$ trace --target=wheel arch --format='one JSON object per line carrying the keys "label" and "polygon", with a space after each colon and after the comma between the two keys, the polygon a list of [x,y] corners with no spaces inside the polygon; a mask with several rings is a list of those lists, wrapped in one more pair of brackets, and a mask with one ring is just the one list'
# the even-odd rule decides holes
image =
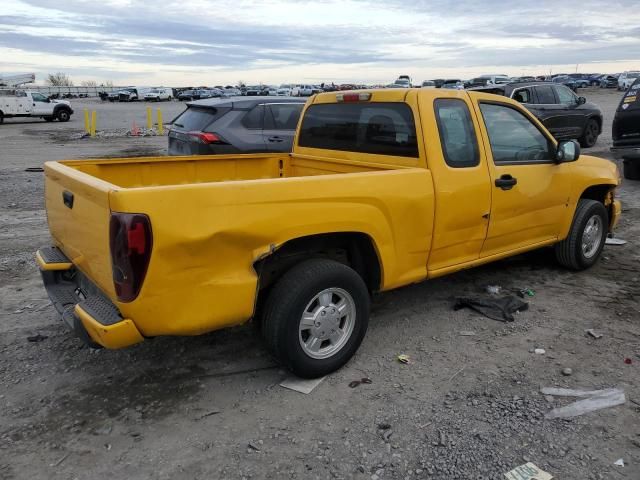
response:
{"label": "wheel arch", "polygon": [[607,210],[609,223],[611,223],[613,216],[613,191],[617,185],[604,183],[602,184],[592,185],[586,188],[579,197],[579,200],[588,199],[597,201],[603,204]]}
{"label": "wheel arch", "polygon": [[270,254],[261,258],[254,262],[253,267],[258,277],[258,295],[267,290],[285,273],[294,266],[304,260],[311,258],[325,258],[332,259],[351,267],[362,277],[371,293],[378,290],[382,287],[383,272],[381,259],[374,240],[368,234],[360,232],[336,232],[317,234],[295,238],[286,241]]}

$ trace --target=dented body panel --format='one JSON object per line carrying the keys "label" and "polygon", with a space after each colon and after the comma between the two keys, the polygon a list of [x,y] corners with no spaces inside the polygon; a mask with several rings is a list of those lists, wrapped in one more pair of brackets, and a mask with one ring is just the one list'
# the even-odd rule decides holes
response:
{"label": "dented body panel", "polygon": [[[117,308],[126,324],[102,329],[84,311],[81,319],[94,341],[115,349],[148,337],[163,335],[195,335],[246,322],[254,315],[261,282],[254,264],[270,256],[290,241],[324,234],[357,233],[371,240],[380,272],[380,283],[373,290],[388,290],[554,243],[567,236],[578,200],[590,187],[599,186],[612,192],[618,181],[615,165],[587,155],[572,163],[508,167],[495,165],[478,102],[494,96],[456,91],[406,90],[371,91],[371,102],[404,102],[411,108],[417,132],[417,156],[411,158],[295,146],[293,154],[266,154],[83,160],[46,163],[46,204],[51,234],[57,247]],[[147,273],[137,298],[130,302],[119,301],[113,286],[109,238],[109,219],[113,212],[143,214],[149,218],[154,239]],[[479,149],[479,164],[469,169],[453,169],[446,164],[432,105],[437,98],[456,98],[469,107]],[[520,188],[496,192],[494,179],[519,168]],[[336,94],[327,93],[310,98],[301,117],[311,105],[336,102]],[[538,124],[536,119],[513,100],[499,98]],[[619,215],[619,204],[609,197],[610,211]]]}

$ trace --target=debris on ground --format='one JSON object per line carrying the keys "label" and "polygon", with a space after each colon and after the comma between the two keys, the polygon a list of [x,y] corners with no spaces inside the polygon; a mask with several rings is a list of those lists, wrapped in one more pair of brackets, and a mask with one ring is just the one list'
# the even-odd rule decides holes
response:
{"label": "debris on ground", "polygon": [[606,238],[605,243],[607,245],[614,245],[619,246],[624,245],[628,242],[627,241],[622,239],[610,237]]}
{"label": "debris on ground", "polygon": [[504,474],[507,480],[549,480],[553,479],[553,476],[547,472],[543,471],[534,464],[530,462],[521,465],[510,471]]}
{"label": "debris on ground", "polygon": [[252,442],[248,442],[247,447],[248,447],[248,451],[251,451],[260,452],[261,450],[256,444]]}
{"label": "debris on ground", "polygon": [[624,461],[621,457],[620,459],[616,460],[613,465],[623,467],[625,466]]}
{"label": "debris on ground", "polygon": [[213,410],[202,414],[195,418],[195,420],[200,420],[210,416],[216,415],[222,412],[219,410]]}
{"label": "debris on ground", "polygon": [[524,288],[517,291],[518,295],[522,298],[535,296],[535,291],[529,288]]}
{"label": "debris on ground", "polygon": [[513,313],[524,311],[528,309],[528,304],[514,296],[509,295],[504,297],[487,299],[479,298],[457,298],[453,308],[457,310],[464,308],[469,308],[489,318],[500,321],[507,322],[513,322],[515,319]]}
{"label": "debris on ground", "polygon": [[538,355],[544,355],[546,352],[546,350],[542,348],[536,348],[535,350],[534,348],[534,353]]}
{"label": "debris on ground", "polygon": [[314,379],[304,379],[294,376],[290,376],[281,382],[279,386],[302,393],[306,395],[312,392],[327,376]]}
{"label": "debris on ground", "polygon": [[474,331],[460,331],[459,334],[461,336],[475,336],[476,334],[476,332]]}
{"label": "debris on ground", "polygon": [[586,332],[587,334],[596,339],[598,339],[602,338],[603,335],[599,333],[598,333],[593,329],[587,329]]}
{"label": "debris on ground", "polygon": [[401,354],[397,356],[397,360],[401,363],[406,364],[412,363],[411,362],[409,355],[403,354]]}
{"label": "debris on ground", "polygon": [[28,167],[23,171],[32,173],[39,172],[44,172],[44,168],[42,167]]}
{"label": "debris on ground", "polygon": [[567,368],[562,369],[561,373],[565,376],[571,376],[573,372],[571,368],[567,367]]}
{"label": "debris on ground", "polygon": [[502,291],[502,287],[498,285],[488,285],[485,289],[488,294],[494,295],[498,295]]}
{"label": "debris on ground", "polygon": [[624,361],[625,364],[630,365],[632,364],[632,359],[630,358],[625,358]]}
{"label": "debris on ground", "polygon": [[361,384],[371,384],[372,382],[372,380],[370,378],[364,377],[363,378],[359,380],[355,380],[349,383],[349,387],[352,388],[354,388],[360,385]]}
{"label": "debris on ground", "polygon": [[[570,418],[606,408],[624,404],[626,400],[624,392],[622,389],[613,388],[609,389],[589,392],[584,392],[568,390],[571,394],[567,395],[559,394],[565,396],[578,396],[582,397],[586,396],[588,397],[565,406],[556,408],[547,413],[545,417],[550,419],[555,418]],[[565,389],[546,389],[542,388],[541,392],[546,395],[558,395],[557,391],[561,391]],[[584,394],[593,394],[588,396]]]}
{"label": "debris on ground", "polygon": [[26,337],[29,342],[35,343],[40,342],[48,338],[49,337],[44,335],[38,334],[35,335]]}

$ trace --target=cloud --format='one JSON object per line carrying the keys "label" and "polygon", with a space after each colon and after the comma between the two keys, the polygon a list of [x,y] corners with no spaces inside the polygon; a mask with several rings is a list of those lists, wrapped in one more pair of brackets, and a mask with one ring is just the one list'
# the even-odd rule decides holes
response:
{"label": "cloud", "polygon": [[539,1],[513,0],[506,6],[503,1],[388,0],[381,2],[370,0],[323,0],[304,4],[293,0],[184,0],[180,2],[156,0],[151,7],[146,1],[104,0],[100,2],[45,0],[4,0],[3,11],[12,13],[0,17],[0,55],[6,68],[23,68],[27,58],[44,60],[33,64],[29,70],[43,73],[57,66],[71,74],[120,78],[152,71],[157,79],[165,72],[173,72],[173,78],[202,78],[214,72],[230,80],[237,74],[287,81],[302,71],[318,73],[326,80],[351,72],[359,74],[353,81],[387,82],[400,71],[417,71],[436,76],[436,70],[455,69],[480,72],[492,66],[528,67],[600,62],[627,64],[640,61],[640,15],[636,0],[619,0],[605,4],[594,0]]}

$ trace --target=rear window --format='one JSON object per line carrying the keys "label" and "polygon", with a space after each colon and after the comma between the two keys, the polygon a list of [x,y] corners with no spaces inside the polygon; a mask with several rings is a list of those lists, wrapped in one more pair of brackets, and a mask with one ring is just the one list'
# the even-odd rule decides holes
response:
{"label": "rear window", "polygon": [[407,157],[418,157],[416,130],[413,115],[409,106],[404,103],[341,103],[312,105],[307,109],[303,118],[298,144],[303,147]]}
{"label": "rear window", "polygon": [[205,108],[189,107],[173,121],[173,126],[177,127],[182,130],[189,131],[202,131],[215,120],[219,118],[225,113],[227,109]]}

